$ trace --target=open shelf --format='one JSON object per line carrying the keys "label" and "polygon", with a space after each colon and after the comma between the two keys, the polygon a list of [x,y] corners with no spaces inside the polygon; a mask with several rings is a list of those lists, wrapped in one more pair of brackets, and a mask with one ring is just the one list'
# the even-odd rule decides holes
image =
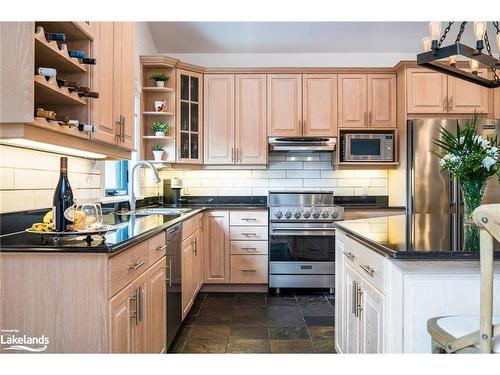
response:
{"label": "open shelf", "polygon": [[28,124],[48,130],[56,131],[62,133],[70,135],[74,137],[83,138],[88,138],[88,134],[84,132],[80,132],[77,127],[65,126],[61,126],[57,121],[53,121],[38,117],[34,117],[33,121],[28,123]]}
{"label": "open shelf", "polygon": [[37,20],[36,25],[42,27],[49,32],[56,32],[65,33],[67,40],[93,40],[93,37],[90,24],[84,21],[65,21],[43,22],[38,22]]}
{"label": "open shelf", "polygon": [[44,104],[76,105],[86,106],[86,101],[80,98],[77,93],[72,93],[65,87],[60,87],[57,85],[56,78],[52,76],[48,81],[44,76],[38,75],[34,75],[35,98],[35,102],[37,105],[41,103]]}
{"label": "open shelf", "polygon": [[148,140],[148,139],[155,140],[173,140],[176,138],[173,136],[156,136],[152,135],[148,136],[146,135],[141,138]]}
{"label": "open shelf", "polygon": [[35,36],[35,59],[38,66],[54,68],[59,72],[74,72],[85,73],[87,70],[84,64],[80,64],[78,59],[70,57],[68,51],[66,44],[62,44],[62,48],[59,47],[56,41],[48,41],[45,37],[45,32],[42,27],[38,27]]}
{"label": "open shelf", "polygon": [[168,87],[144,87],[142,88],[144,91],[161,92],[174,92],[176,91],[172,88]]}
{"label": "open shelf", "polygon": [[149,111],[145,111],[144,110],[143,115],[148,116],[172,116],[175,114],[172,112],[168,112],[170,111],[164,112]]}

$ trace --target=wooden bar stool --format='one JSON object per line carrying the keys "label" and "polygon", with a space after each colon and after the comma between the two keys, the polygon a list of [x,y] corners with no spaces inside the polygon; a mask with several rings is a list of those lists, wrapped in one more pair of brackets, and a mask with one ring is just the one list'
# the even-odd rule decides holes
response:
{"label": "wooden bar stool", "polygon": [[436,317],[429,319],[427,323],[427,329],[432,339],[432,353],[500,353],[500,316],[493,316],[493,279],[494,275],[493,260],[493,244],[494,238],[500,243],[500,204],[492,204],[479,206],[473,213],[474,222],[480,227],[480,315]]}

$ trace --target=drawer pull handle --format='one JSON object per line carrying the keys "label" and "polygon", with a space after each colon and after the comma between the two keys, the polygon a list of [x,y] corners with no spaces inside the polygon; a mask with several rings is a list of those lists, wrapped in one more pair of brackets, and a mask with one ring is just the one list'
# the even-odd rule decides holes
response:
{"label": "drawer pull handle", "polygon": [[166,249],[167,247],[167,245],[163,245],[165,246],[160,246],[156,248],[157,251],[161,251]]}
{"label": "drawer pull handle", "polygon": [[138,269],[145,264],[145,261],[143,261],[137,264],[134,264],[129,267],[129,270],[136,270]]}
{"label": "drawer pull handle", "polygon": [[371,276],[374,276],[375,271],[376,270],[368,265],[360,265],[358,266]]}
{"label": "drawer pull handle", "polygon": [[257,221],[257,218],[241,218],[241,220],[248,221]]}
{"label": "drawer pull handle", "polygon": [[244,250],[249,251],[257,251],[257,248],[255,247],[243,247],[240,249]]}
{"label": "drawer pull handle", "polygon": [[245,236],[250,236],[255,237],[258,235],[255,233],[250,233],[242,232],[244,233],[240,233]]}
{"label": "drawer pull handle", "polygon": [[257,272],[257,270],[255,269],[240,269],[240,271],[245,272]]}
{"label": "drawer pull handle", "polygon": [[350,260],[353,261],[355,257],[355,255],[350,252],[345,252],[344,250],[343,254]]}

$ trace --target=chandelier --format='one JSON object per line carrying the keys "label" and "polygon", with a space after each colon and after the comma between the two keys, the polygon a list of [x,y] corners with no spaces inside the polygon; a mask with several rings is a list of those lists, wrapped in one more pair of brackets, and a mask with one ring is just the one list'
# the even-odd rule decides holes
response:
{"label": "chandelier", "polygon": [[[450,21],[441,36],[441,22],[433,22],[429,23],[430,38],[428,35],[422,39],[422,48],[425,51],[417,55],[417,64],[430,69],[489,88],[493,88],[500,87],[500,59],[493,56],[487,29],[487,22],[481,21],[473,22],[473,27],[476,43],[474,48],[461,43],[461,39],[468,22],[461,22],[459,31],[453,44],[442,46],[454,22]],[[492,79],[478,75],[478,71],[480,64],[492,69],[493,77]],[[457,57],[464,57],[469,61],[470,67],[470,71],[457,68]],[[496,41],[498,49],[500,50],[500,30],[498,21],[493,21],[493,25],[496,31]],[[441,61],[447,57],[448,61]]]}

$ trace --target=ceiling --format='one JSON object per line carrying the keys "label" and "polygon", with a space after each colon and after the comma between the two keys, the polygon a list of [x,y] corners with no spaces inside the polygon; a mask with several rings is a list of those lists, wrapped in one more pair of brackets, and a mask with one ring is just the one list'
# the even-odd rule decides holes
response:
{"label": "ceiling", "polygon": [[[148,22],[158,53],[165,53],[319,53],[416,53],[420,51],[420,40],[428,34],[428,22]],[[473,43],[471,26],[468,25],[462,40],[469,45]],[[459,23],[455,22],[447,40],[452,43],[457,33]],[[493,51],[497,51],[496,44],[492,38]],[[489,35],[494,35],[492,29]]]}

